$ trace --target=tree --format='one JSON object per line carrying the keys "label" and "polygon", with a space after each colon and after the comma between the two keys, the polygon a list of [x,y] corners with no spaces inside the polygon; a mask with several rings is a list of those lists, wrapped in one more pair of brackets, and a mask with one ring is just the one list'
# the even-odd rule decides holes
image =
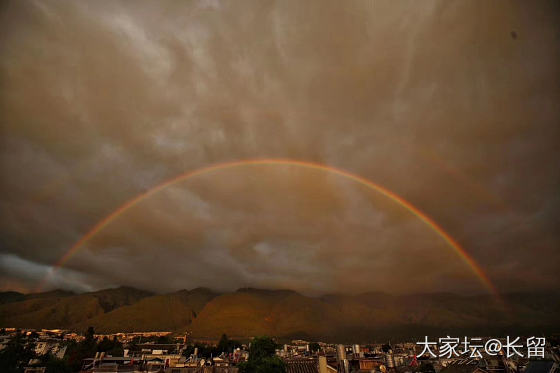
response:
{"label": "tree", "polygon": [[236,348],[241,346],[241,343],[237,341],[229,339],[226,334],[222,334],[216,349],[218,353],[226,352],[225,353],[231,352]]}
{"label": "tree", "polygon": [[97,351],[102,352],[106,352],[106,354],[113,356],[123,356],[124,354],[124,350],[121,342],[118,341],[116,337],[115,337],[111,340],[110,340],[106,337],[104,337],[102,341],[97,345]]}
{"label": "tree", "polygon": [[281,359],[275,355],[277,344],[272,338],[264,336],[265,337],[257,337],[252,340],[249,352],[249,356],[248,361],[240,364],[239,367],[240,373],[286,373],[286,368],[285,364]]}
{"label": "tree", "polygon": [[57,357],[53,355],[50,352],[41,357],[41,366],[46,366],[46,373],[69,373],[73,372],[72,368],[68,362],[62,359],[58,359]]}
{"label": "tree", "polygon": [[417,368],[416,366],[415,372],[428,373],[434,373],[435,371],[433,364],[428,362],[422,362]]}
{"label": "tree", "polygon": [[313,342],[309,344],[309,350],[312,352],[316,352],[320,350],[320,346],[317,342]]}
{"label": "tree", "polygon": [[217,346],[217,350],[220,352],[228,352],[229,340],[226,334],[222,334]]}
{"label": "tree", "polygon": [[278,357],[268,357],[262,359],[258,361],[252,361],[250,360],[239,365],[239,369],[240,373],[286,373],[286,366],[284,362]]}
{"label": "tree", "polygon": [[195,348],[197,349],[197,356],[199,357],[206,358],[210,358],[211,356],[215,356],[218,354],[218,350],[216,347],[209,345],[205,344],[197,343],[195,344],[186,346],[186,347],[183,352],[183,355],[187,357],[191,356],[194,352]]}
{"label": "tree", "polygon": [[174,342],[173,340],[170,336],[166,335],[164,336],[159,336],[156,341],[157,344],[173,344]]}
{"label": "tree", "polygon": [[263,358],[268,357],[274,356],[276,351],[277,345],[273,339],[269,337],[264,336],[262,337],[258,337],[254,338],[251,344],[249,351],[249,359],[259,360]]}
{"label": "tree", "polygon": [[134,338],[127,346],[128,350],[132,352],[137,352],[141,350],[140,346],[138,346],[138,338]]}
{"label": "tree", "polygon": [[93,327],[91,326],[90,326],[85,333],[85,339],[88,341],[93,341],[95,332]]}
{"label": "tree", "polygon": [[85,334],[85,339],[78,343],[72,342],[68,345],[67,352],[67,360],[68,364],[72,369],[72,371],[78,371],[80,370],[83,359],[93,357],[97,351],[97,344],[94,338],[95,333],[93,327],[89,327]]}
{"label": "tree", "polygon": [[5,373],[18,373],[23,371],[23,367],[29,362],[29,360],[35,357],[34,349],[34,345],[27,342],[19,332],[18,332],[14,338],[10,340],[6,347],[0,351],[0,372]]}

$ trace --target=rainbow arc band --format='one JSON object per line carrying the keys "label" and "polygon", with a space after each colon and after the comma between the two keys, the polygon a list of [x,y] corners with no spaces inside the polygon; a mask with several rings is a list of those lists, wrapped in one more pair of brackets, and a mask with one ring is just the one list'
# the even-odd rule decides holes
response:
{"label": "rainbow arc band", "polygon": [[[74,255],[78,252],[83,245],[124,212],[169,186],[182,181],[198,176],[222,170],[240,167],[257,166],[269,166],[273,165],[292,166],[323,171],[351,180],[390,199],[407,210],[419,219],[438,235],[453,249],[476,276],[484,287],[499,300],[500,298],[498,291],[478,264],[444,229],[428,216],[412,204],[393,192],[363,177],[338,168],[318,163],[288,159],[248,159],[243,160],[220,163],[192,170],[165,181],[126,202],[96,224],[69,249],[58,261],[54,266],[54,270],[63,266]],[[43,287],[46,278],[39,288]]]}

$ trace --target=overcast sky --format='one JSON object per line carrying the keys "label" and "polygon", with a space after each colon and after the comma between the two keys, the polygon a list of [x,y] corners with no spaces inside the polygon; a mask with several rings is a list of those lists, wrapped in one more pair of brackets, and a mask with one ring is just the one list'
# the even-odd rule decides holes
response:
{"label": "overcast sky", "polygon": [[486,291],[457,254],[423,222],[394,202],[349,180],[328,173],[289,166],[260,166],[223,170],[173,185],[127,211],[90,240],[63,268],[55,272],[51,266],[96,223],[135,195],[183,172],[221,162],[252,158],[290,158],[338,167],[374,181],[405,198],[440,224],[480,265],[500,291],[559,289],[560,280],[560,7],[558,1],[355,1],[205,1],[178,2],[56,1],[4,1],[0,7],[0,161],[0,289],[31,291],[48,275],[44,289],[63,288],[84,291],[122,284],[161,292],[203,286],[226,291],[242,287],[290,288],[307,293],[382,291],[397,293],[444,291],[482,293]]}

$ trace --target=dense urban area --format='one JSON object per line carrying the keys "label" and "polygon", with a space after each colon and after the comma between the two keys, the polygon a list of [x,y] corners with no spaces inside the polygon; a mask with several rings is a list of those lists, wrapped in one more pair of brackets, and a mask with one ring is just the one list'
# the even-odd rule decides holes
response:
{"label": "dense urban area", "polygon": [[[0,330],[0,372],[46,373],[55,372],[153,372],[176,373],[233,373],[256,372],[319,373],[338,372],[343,373],[362,372],[403,373],[557,373],[560,360],[559,338],[555,336],[550,337],[508,338],[473,337],[464,339],[446,337],[431,341],[427,337],[422,341],[412,341],[404,343],[362,344],[345,345],[301,340],[293,340],[280,343],[277,339],[265,336],[255,337],[247,341],[236,341],[223,334],[218,341],[191,339],[188,334],[180,335],[170,332],[140,332],[105,334],[97,334],[91,326],[84,334],[61,330],[4,328]],[[488,350],[489,345],[493,340],[500,344],[498,349]]]}

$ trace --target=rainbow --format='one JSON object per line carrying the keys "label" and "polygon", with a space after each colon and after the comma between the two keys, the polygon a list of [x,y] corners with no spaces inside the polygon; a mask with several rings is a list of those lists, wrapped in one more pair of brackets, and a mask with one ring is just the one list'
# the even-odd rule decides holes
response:
{"label": "rainbow", "polygon": [[192,170],[167,180],[140,194],[129,200],[97,223],[70,248],[58,261],[54,266],[55,270],[65,265],[80,249],[87,242],[124,212],[171,185],[195,177],[231,168],[267,165],[273,165],[294,166],[327,172],[340,176],[353,181],[388,198],[404,208],[417,217],[439,236],[454,250],[487,290],[499,300],[499,293],[486,274],[478,264],[457,241],[452,238],[443,228],[423,212],[406,200],[393,192],[365,178],[341,169],[317,163],[287,159],[250,159],[220,163]]}

